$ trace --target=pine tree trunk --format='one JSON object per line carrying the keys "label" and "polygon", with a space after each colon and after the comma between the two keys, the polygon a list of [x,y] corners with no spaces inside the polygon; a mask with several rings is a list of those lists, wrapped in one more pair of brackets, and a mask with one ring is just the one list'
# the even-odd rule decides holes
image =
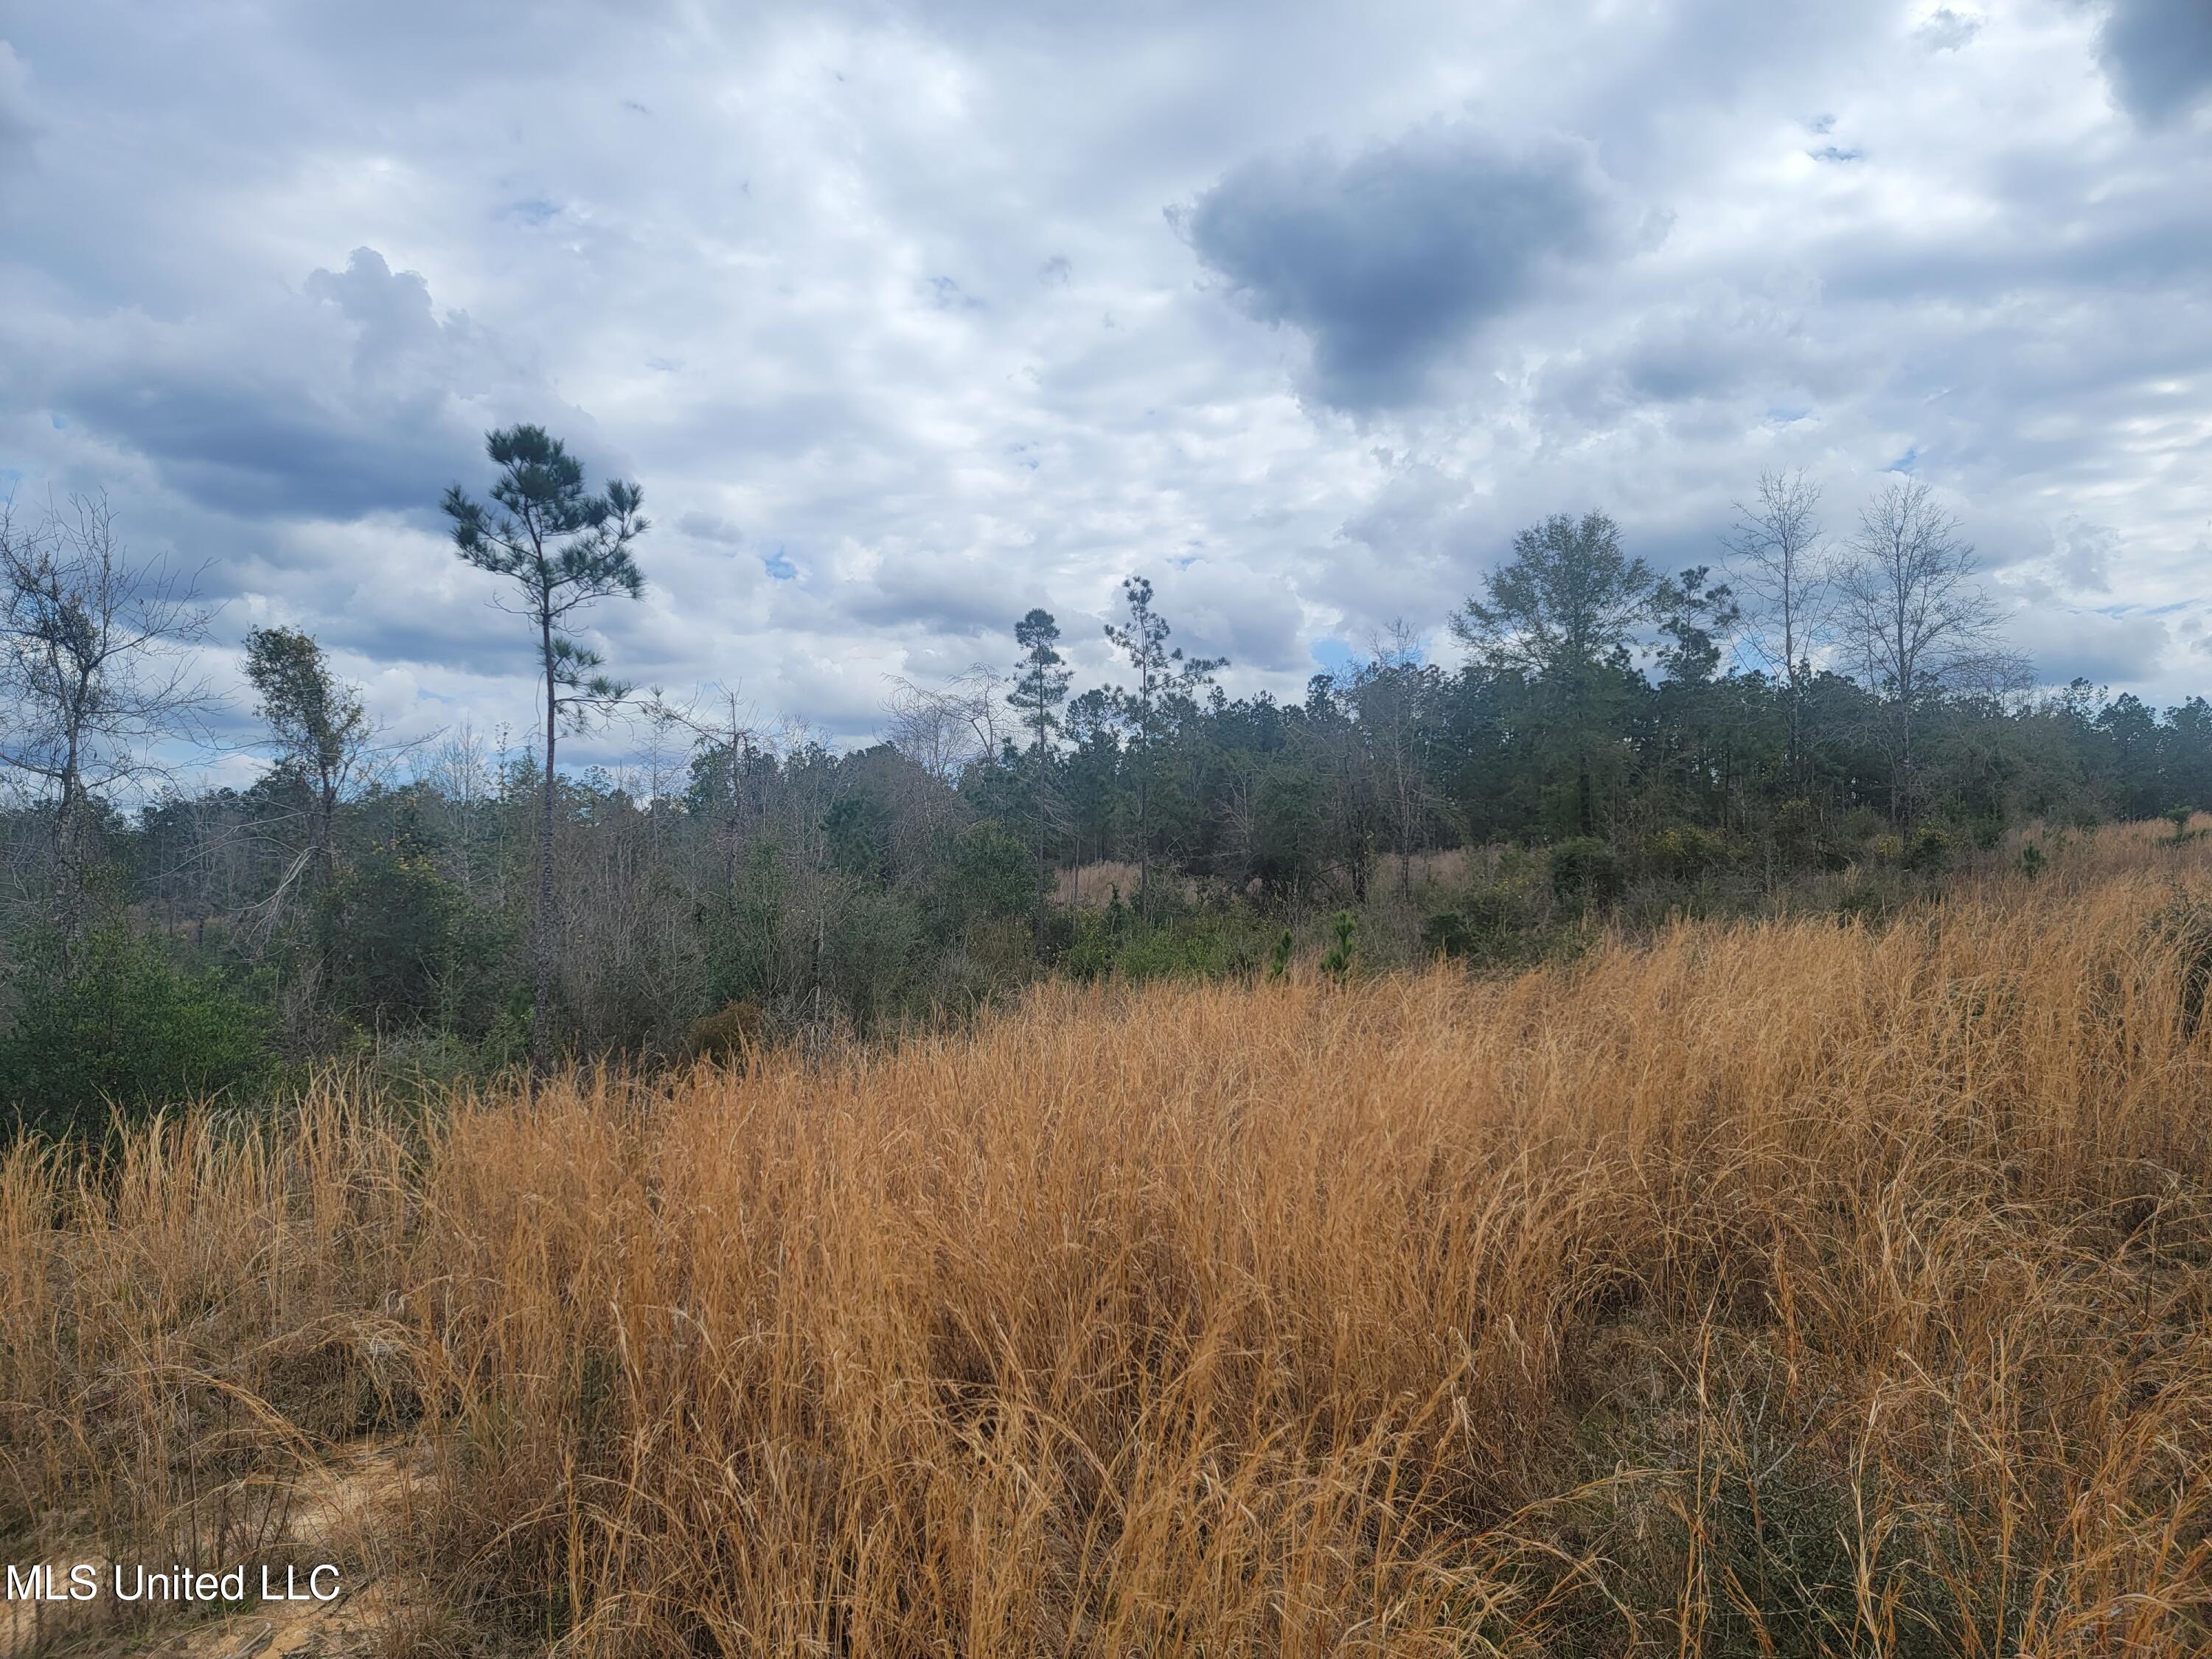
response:
{"label": "pine tree trunk", "polygon": [[535,980],[531,1036],[531,1066],[533,1079],[542,1079],[550,1073],[550,1018],[553,981],[553,870],[556,797],[556,689],[549,618],[542,618],[542,647],[546,680],[544,768],[542,783],[539,858],[534,933]]}

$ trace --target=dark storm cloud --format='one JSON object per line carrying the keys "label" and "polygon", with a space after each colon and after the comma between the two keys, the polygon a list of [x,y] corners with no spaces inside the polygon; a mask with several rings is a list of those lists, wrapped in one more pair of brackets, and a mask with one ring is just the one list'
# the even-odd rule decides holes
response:
{"label": "dark storm cloud", "polygon": [[392,270],[375,249],[357,248],[342,271],[318,269],[307,275],[301,295],[254,316],[196,314],[167,325],[143,319],[56,366],[46,399],[61,416],[119,439],[154,464],[163,483],[199,505],[242,517],[345,520],[380,512],[430,511],[445,484],[481,473],[482,431],[501,407],[558,407],[464,316],[437,317],[423,276]]}
{"label": "dark storm cloud", "polygon": [[1460,124],[1433,124],[1343,161],[1320,145],[1245,163],[1205,191],[1179,220],[1199,259],[1230,283],[1242,306],[1257,319],[1296,328],[1311,342],[1314,388],[1325,403],[1365,410],[1422,401],[1442,361],[1462,351],[1481,325],[1512,310],[1546,281],[1604,252],[1619,236],[1618,213],[1583,145],[1558,140],[1505,145]]}
{"label": "dark storm cloud", "polygon": [[156,465],[164,483],[204,505],[240,515],[277,514],[343,518],[431,501],[443,479],[453,477],[467,447],[464,433],[445,431],[434,402],[423,398],[387,406],[406,423],[393,432],[349,419],[294,388],[190,380],[166,385],[145,377],[92,379],[63,389],[56,401],[68,416],[125,438]]}
{"label": "dark storm cloud", "polygon": [[2112,0],[2099,37],[2100,53],[2118,98],[2139,120],[2156,125],[2185,112],[2212,91],[2212,4],[2206,0]]}

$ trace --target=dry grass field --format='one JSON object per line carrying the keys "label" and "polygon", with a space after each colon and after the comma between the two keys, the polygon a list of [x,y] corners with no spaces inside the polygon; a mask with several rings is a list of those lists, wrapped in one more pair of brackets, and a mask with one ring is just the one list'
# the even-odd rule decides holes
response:
{"label": "dry grass field", "polygon": [[[2212,850],[2135,827],[2075,844],[2036,880],[1991,873],[1881,930],[1818,921],[1691,928],[1522,975],[1039,992],[966,1033],[647,1085],[599,1078],[401,1121],[336,1085],[281,1130],[169,1121],[100,1170],[22,1147],[0,1170],[0,1515],[14,1559],[281,1558],[366,1467],[377,1498],[313,1540],[366,1586],[351,1625],[265,1650],[854,1656],[1432,1655],[2182,1655],[2212,1650]],[[252,1651],[246,1613],[123,1632],[139,1644],[210,1632]]]}

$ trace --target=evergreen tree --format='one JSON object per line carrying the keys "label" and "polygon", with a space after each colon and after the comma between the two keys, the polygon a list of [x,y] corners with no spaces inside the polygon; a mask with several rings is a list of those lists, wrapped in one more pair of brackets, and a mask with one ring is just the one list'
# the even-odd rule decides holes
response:
{"label": "evergreen tree", "polygon": [[1060,633],[1054,617],[1041,608],[1033,608],[1015,626],[1015,639],[1024,653],[1018,665],[1018,678],[1007,700],[1019,713],[1030,737],[1030,763],[1033,769],[1034,840],[1039,883],[1036,919],[1037,940],[1042,945],[1045,925],[1045,873],[1048,867],[1047,842],[1048,799],[1053,754],[1052,738],[1060,724],[1055,711],[1066,697],[1072,678],[1055,647]]}
{"label": "evergreen tree", "polygon": [[532,1014],[531,1048],[533,1073],[541,1076],[550,1068],[554,981],[554,828],[556,793],[556,732],[563,720],[580,726],[592,711],[619,702],[631,689],[595,672],[604,660],[567,632],[573,617],[596,600],[617,594],[640,598],[644,579],[629,549],[647,530],[639,486],[615,479],[598,495],[586,491],[583,466],[541,427],[519,424],[487,434],[487,455],[500,470],[489,509],[453,484],[441,501],[459,555],[471,565],[513,581],[523,598],[519,607],[501,605],[526,617],[535,633],[545,701],[535,933],[535,1003]]}
{"label": "evergreen tree", "polygon": [[1105,626],[1105,636],[1125,654],[1136,675],[1136,684],[1116,694],[1121,714],[1132,736],[1131,757],[1136,802],[1136,836],[1139,869],[1139,914],[1149,918],[1153,822],[1153,788],[1158,775],[1159,751],[1175,696],[1190,698],[1228,659],[1186,658],[1182,648],[1166,646],[1172,629],[1152,606],[1153,592],[1150,580],[1132,574],[1121,583],[1127,621]]}
{"label": "evergreen tree", "polygon": [[1607,696],[1620,682],[1632,633],[1648,616],[1657,579],[1642,560],[1624,554],[1618,528],[1607,515],[1593,511],[1579,520],[1559,514],[1516,536],[1512,558],[1485,578],[1484,592],[1468,599],[1451,620],[1452,632],[1471,649],[1477,665],[1492,672],[1516,672],[1546,689],[1552,722],[1563,729],[1574,771],[1574,823],[1578,835],[1595,833],[1595,751],[1601,738]]}

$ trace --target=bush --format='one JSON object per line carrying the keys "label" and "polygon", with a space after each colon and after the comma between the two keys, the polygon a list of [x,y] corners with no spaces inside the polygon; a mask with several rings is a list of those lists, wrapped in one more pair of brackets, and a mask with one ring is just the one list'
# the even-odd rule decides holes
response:
{"label": "bush", "polygon": [[0,1103],[12,1109],[21,1127],[58,1137],[106,1134],[114,1109],[132,1119],[167,1105],[246,1097],[275,1083],[278,1070],[268,1044],[274,1018],[238,998],[216,973],[190,974],[173,964],[156,946],[117,928],[85,939],[65,974],[58,945],[50,940],[33,948],[21,979],[14,1025],[0,1041]]}
{"label": "bush", "polygon": [[1609,844],[1592,837],[1577,837],[1559,843],[1551,850],[1549,868],[1551,883],[1555,895],[1563,903],[1578,906],[1610,903],[1624,891],[1626,881],[1620,857]]}
{"label": "bush", "polygon": [[1942,826],[1928,825],[1915,832],[1905,852],[1904,861],[1908,869],[1921,874],[1941,874],[1950,867],[1957,846],[1954,837]]}
{"label": "bush", "polygon": [[1340,910],[1331,919],[1334,943],[1320,961],[1321,970],[1329,977],[1341,981],[1349,975],[1356,959],[1357,919],[1349,910]]}
{"label": "bush", "polygon": [[746,1000],[732,1000],[717,1012],[693,1022],[688,1029],[685,1052],[688,1058],[709,1060],[721,1065],[750,1066],[763,1045],[768,1030],[765,1017],[757,1005]]}
{"label": "bush", "polygon": [[1237,908],[1207,909],[1188,915],[1170,915],[1148,927],[1138,925],[1126,905],[1117,910],[1110,904],[1105,912],[1076,916],[1073,941],[1059,960],[1061,971],[1079,981],[1117,979],[1137,982],[1168,978],[1223,979],[1255,973],[1267,963],[1273,978],[1288,972],[1291,947],[1277,939],[1271,952],[1256,916]]}
{"label": "bush", "polygon": [[1726,860],[1726,849],[1718,838],[1691,825],[1672,826],[1646,838],[1642,849],[1643,862],[1652,874],[1677,881],[1692,882]]}
{"label": "bush", "polygon": [[1461,958],[1471,954],[1475,944],[1474,933],[1466,915],[1456,910],[1445,910],[1431,915],[1423,923],[1420,937],[1424,946],[1431,954],[1449,958]]}
{"label": "bush", "polygon": [[969,825],[960,835],[954,854],[951,884],[956,908],[961,915],[1003,919],[1025,915],[1036,902],[1042,878],[1029,848],[1017,834],[995,821],[985,820]]}
{"label": "bush", "polygon": [[327,994],[335,1012],[368,1029],[383,1032],[441,1022],[443,994],[453,984],[459,956],[460,922],[466,908],[462,892],[420,854],[386,847],[363,856],[345,875],[329,900]]}
{"label": "bush", "polygon": [[1808,864],[1821,862],[1832,851],[1822,832],[1821,817],[1816,803],[1805,798],[1793,798],[1777,803],[1769,825],[1777,850],[1790,863]]}

